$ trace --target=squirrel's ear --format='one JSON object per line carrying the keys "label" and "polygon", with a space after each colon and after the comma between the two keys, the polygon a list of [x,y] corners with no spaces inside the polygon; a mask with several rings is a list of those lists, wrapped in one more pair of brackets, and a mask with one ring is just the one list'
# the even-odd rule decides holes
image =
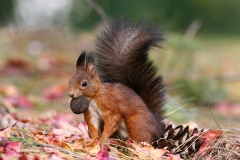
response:
{"label": "squirrel's ear", "polygon": [[92,63],[88,63],[87,66],[87,72],[90,76],[92,80],[93,79],[96,72],[96,68],[95,67]]}
{"label": "squirrel's ear", "polygon": [[85,59],[86,55],[86,51],[83,51],[78,58],[76,65],[76,69],[78,70],[82,67],[86,67],[84,65],[85,63],[85,61],[86,57]]}
{"label": "squirrel's ear", "polygon": [[91,76],[89,77],[94,78],[94,76],[96,73],[96,68],[94,64],[94,54],[95,53],[91,52],[87,54],[86,59],[86,72]]}

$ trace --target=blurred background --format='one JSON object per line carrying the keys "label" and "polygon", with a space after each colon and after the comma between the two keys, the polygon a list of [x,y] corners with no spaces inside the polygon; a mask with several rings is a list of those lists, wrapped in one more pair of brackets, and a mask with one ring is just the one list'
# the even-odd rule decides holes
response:
{"label": "blurred background", "polygon": [[37,115],[51,109],[73,115],[69,108],[69,98],[67,97],[68,81],[74,75],[76,59],[81,51],[94,49],[94,38],[104,24],[97,11],[102,9],[108,17],[113,18],[121,14],[130,16],[135,20],[142,17],[149,19],[161,28],[166,40],[162,49],[152,49],[150,56],[158,67],[159,74],[163,75],[167,91],[166,116],[174,122],[179,123],[197,123],[200,127],[223,128],[235,128],[240,127],[240,31],[240,0],[227,1],[221,0],[204,0],[198,1],[184,0],[180,1],[176,0],[149,0],[123,0],[119,1],[103,0],[17,0],[0,0],[0,106],[9,110],[16,110],[24,116],[29,115]]}

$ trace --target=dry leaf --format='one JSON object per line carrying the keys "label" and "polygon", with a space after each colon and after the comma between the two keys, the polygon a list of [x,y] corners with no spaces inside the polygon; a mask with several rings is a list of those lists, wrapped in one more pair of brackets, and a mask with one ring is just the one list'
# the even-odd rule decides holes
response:
{"label": "dry leaf", "polygon": [[61,145],[62,148],[69,150],[73,150],[73,149],[70,145],[65,142],[64,141]]}
{"label": "dry leaf", "polygon": [[97,139],[89,139],[91,140],[87,141],[86,145],[87,149],[86,147],[88,153],[92,155],[95,155],[99,152],[100,148],[99,140]]}
{"label": "dry leaf", "polygon": [[138,144],[131,142],[127,142],[138,152],[134,153],[136,154],[140,157],[143,157],[148,155],[148,156],[153,158],[154,159],[158,159],[160,158],[165,154],[170,152],[165,149],[154,149],[154,147],[149,144],[145,142],[141,142],[139,146]]}
{"label": "dry leaf", "polygon": [[85,137],[84,139],[83,137],[75,141],[73,146],[74,150],[75,151],[79,151],[83,150],[86,146],[86,144]]}
{"label": "dry leaf", "polygon": [[[215,140],[219,138],[222,134],[222,131],[220,130],[211,130],[209,131],[208,131],[201,135],[201,139],[203,140],[203,144],[202,144],[199,149],[200,153],[202,149],[203,150],[207,145],[209,145],[210,142]],[[210,152],[212,150],[207,150],[201,153],[203,156]]]}

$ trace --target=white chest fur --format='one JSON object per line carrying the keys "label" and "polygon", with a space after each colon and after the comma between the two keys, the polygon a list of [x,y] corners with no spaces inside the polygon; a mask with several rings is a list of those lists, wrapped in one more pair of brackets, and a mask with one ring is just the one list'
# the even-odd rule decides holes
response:
{"label": "white chest fur", "polygon": [[[95,128],[99,128],[100,127],[100,123],[103,122],[102,112],[101,111],[98,107],[96,103],[92,100],[91,100],[89,104],[89,110],[92,116],[92,120],[91,121]],[[123,118],[122,118],[119,123],[117,133],[118,131],[119,137],[123,138],[127,138],[128,136],[128,132]]]}
{"label": "white chest fur", "polygon": [[91,121],[95,128],[99,128],[100,126],[100,122],[101,122],[103,121],[102,114],[100,110],[97,106],[95,102],[92,100],[91,100],[89,104],[89,108],[88,108],[92,116],[92,120]]}

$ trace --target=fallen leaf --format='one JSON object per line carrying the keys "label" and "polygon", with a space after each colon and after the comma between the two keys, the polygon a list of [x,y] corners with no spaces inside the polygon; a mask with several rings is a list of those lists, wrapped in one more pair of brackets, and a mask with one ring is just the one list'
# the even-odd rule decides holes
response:
{"label": "fallen leaf", "polygon": [[26,96],[17,95],[15,96],[8,97],[4,100],[9,103],[15,107],[18,107],[27,109],[31,109],[33,106],[31,102],[30,102],[28,97]]}
{"label": "fallen leaf", "polygon": [[66,93],[67,87],[67,85],[66,84],[62,84],[60,85],[49,87],[44,90],[43,97],[47,100],[55,100],[61,98],[63,95],[65,91]]}
{"label": "fallen leaf", "polygon": [[0,149],[4,155],[5,154],[7,156],[16,157],[14,158],[19,158],[21,156],[20,152],[20,148],[22,144],[21,142],[12,142],[7,139],[3,137],[2,138],[2,143],[0,143],[1,149]]}
{"label": "fallen leaf", "polygon": [[65,142],[64,141],[61,145],[62,148],[69,150],[73,150],[73,149],[70,145]]}
{"label": "fallen leaf", "polygon": [[78,127],[78,128],[83,135],[82,136],[86,138],[88,141],[90,138],[90,136],[89,136],[87,124],[84,122],[80,122],[77,127]]}
{"label": "fallen leaf", "polygon": [[83,151],[92,155],[96,155],[99,152],[100,148],[99,139],[91,139],[87,141],[86,140],[83,136],[82,138],[81,138],[74,143],[74,150],[77,151]]}
{"label": "fallen leaf", "polygon": [[154,159],[158,158],[157,159],[161,158],[164,154],[168,153],[170,152],[165,149],[154,149],[154,147],[149,144],[145,142],[141,142],[139,145],[133,142],[129,141],[128,140],[128,145],[129,143],[131,147],[132,146],[137,152],[134,154],[136,154],[140,157],[148,155],[151,157],[155,158]]}
{"label": "fallen leaf", "polygon": [[155,149],[151,151],[150,152],[150,153],[152,156],[157,158],[157,159],[161,158],[164,154],[169,153],[169,151],[165,149],[161,148],[162,149]]}
{"label": "fallen leaf", "polygon": [[77,133],[81,133],[81,131],[76,127],[71,124],[62,117],[59,117],[58,122],[59,128],[61,128],[65,130],[69,130],[79,132]]}
{"label": "fallen leaf", "polygon": [[83,150],[86,146],[86,144],[85,137],[84,139],[83,137],[75,141],[73,145],[74,151],[79,151]]}
{"label": "fallen leaf", "polygon": [[69,130],[59,129],[52,129],[52,133],[56,135],[66,137],[64,138],[71,137],[73,135],[79,134],[77,132]]}
{"label": "fallen leaf", "polygon": [[97,153],[96,159],[99,160],[116,160],[113,158],[109,157],[109,154],[106,146],[102,146],[104,147]]}
{"label": "fallen leaf", "polygon": [[86,144],[86,150],[89,154],[94,155],[95,155],[99,152],[100,148],[99,139],[91,139],[87,141]]}
{"label": "fallen leaf", "polygon": [[33,159],[34,160],[40,160],[38,156],[35,155]]}
{"label": "fallen leaf", "polygon": [[211,151],[210,149],[203,152],[200,151],[202,150],[207,146],[208,146],[210,142],[215,140],[219,138],[222,134],[222,131],[220,130],[211,130],[209,131],[208,131],[204,133],[200,136],[203,142],[199,149],[199,150],[203,156],[210,152]]}
{"label": "fallen leaf", "polygon": [[28,160],[27,156],[24,154],[18,159],[21,160]]}
{"label": "fallen leaf", "polygon": [[222,131],[220,130],[210,130],[206,132],[201,135],[201,139],[202,138],[204,142],[209,142],[213,140],[217,139],[222,135]]}

